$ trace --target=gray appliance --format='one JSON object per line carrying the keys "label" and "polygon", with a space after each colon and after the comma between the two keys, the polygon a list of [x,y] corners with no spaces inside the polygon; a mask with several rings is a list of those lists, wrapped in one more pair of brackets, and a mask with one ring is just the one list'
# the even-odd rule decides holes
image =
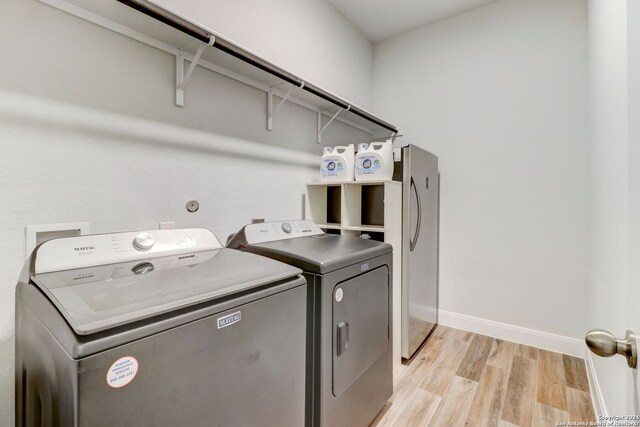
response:
{"label": "gray appliance", "polygon": [[304,270],[309,292],[308,305],[307,426],[354,427],[366,427],[383,407],[392,394],[392,249],[390,245],[353,236],[327,235],[311,221],[286,221],[247,225],[228,241],[227,247],[240,249],[288,263]]}
{"label": "gray appliance", "polygon": [[47,241],[34,251],[16,288],[16,421],[18,426],[299,426],[304,424],[306,284],[299,269],[267,258],[224,248],[210,231],[199,229],[185,229],[84,236]]}
{"label": "gray appliance", "polygon": [[394,156],[394,180],[403,181],[402,272],[401,356],[406,359],[410,359],[420,347],[437,324],[438,316],[438,238],[439,190],[438,157],[414,145],[394,149]]}

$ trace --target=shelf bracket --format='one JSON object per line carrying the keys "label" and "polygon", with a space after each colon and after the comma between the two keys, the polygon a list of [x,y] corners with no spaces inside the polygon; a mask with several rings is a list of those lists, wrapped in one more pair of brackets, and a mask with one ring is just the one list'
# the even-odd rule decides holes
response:
{"label": "shelf bracket", "polygon": [[[273,117],[280,108],[287,100],[292,93],[296,86],[292,86],[290,89],[281,100],[279,104],[273,109],[273,98],[274,94],[273,89],[281,85],[277,85],[275,86],[269,87],[268,96],[268,101],[267,110],[268,108],[267,117],[267,130],[272,132],[273,126]],[[301,84],[298,88],[302,89],[306,85],[303,80]]]}
{"label": "shelf bracket", "polygon": [[386,137],[380,137],[371,139],[371,142],[385,142],[389,140],[391,140],[392,144],[396,139],[402,137],[403,135],[396,132],[392,132],[390,136]]}
{"label": "shelf bracket", "polygon": [[[322,116],[323,114],[321,110],[317,113],[318,129],[317,138],[317,142],[319,145],[322,141],[322,134],[327,128],[342,111],[346,109],[340,108],[330,119],[323,127],[322,124]],[[345,111],[349,111],[351,107],[349,104]]]}
{"label": "shelf bracket", "polygon": [[178,50],[178,54],[176,56],[176,106],[180,107],[184,107],[184,90],[206,46],[212,46],[215,42],[215,36],[211,35],[208,43],[201,43],[189,67],[185,74],[184,69],[184,63],[185,59],[182,50]]}
{"label": "shelf bracket", "polygon": [[391,136],[390,137],[393,143],[396,139],[399,138],[403,137],[404,135],[397,132],[392,132]]}

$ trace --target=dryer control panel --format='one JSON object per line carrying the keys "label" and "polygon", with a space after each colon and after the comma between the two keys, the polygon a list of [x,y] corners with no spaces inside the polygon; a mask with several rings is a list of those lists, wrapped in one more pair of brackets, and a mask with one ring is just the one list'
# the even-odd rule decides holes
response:
{"label": "dryer control panel", "polygon": [[294,220],[290,221],[279,221],[254,224],[247,225],[239,232],[229,240],[227,247],[235,247],[268,242],[317,235],[323,235],[324,233],[313,221],[307,220]]}

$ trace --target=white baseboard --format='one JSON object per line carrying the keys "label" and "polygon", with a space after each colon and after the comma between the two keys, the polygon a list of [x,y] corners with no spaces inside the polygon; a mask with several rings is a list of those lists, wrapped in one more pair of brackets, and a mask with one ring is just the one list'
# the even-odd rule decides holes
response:
{"label": "white baseboard", "polygon": [[438,323],[442,325],[510,341],[540,348],[581,358],[584,358],[586,346],[582,340],[541,331],[526,328],[447,311],[439,310],[438,315]]}
{"label": "white baseboard", "polygon": [[598,381],[593,360],[593,354],[587,349],[585,349],[585,361],[590,388],[593,406],[597,417],[602,416],[609,416],[609,413],[605,403],[603,394]]}

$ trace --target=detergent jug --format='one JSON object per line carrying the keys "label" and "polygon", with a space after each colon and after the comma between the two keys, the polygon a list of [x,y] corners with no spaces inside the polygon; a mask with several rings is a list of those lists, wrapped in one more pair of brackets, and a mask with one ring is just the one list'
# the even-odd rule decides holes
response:
{"label": "detergent jug", "polygon": [[370,144],[359,144],[358,152],[355,158],[355,181],[361,181],[384,180],[391,180],[393,176],[393,145],[391,141],[385,142],[374,142]]}
{"label": "detergent jug", "polygon": [[324,147],[323,152],[320,171],[321,175],[321,182],[348,182],[354,180],[354,161],[355,151],[353,143],[346,146]]}

